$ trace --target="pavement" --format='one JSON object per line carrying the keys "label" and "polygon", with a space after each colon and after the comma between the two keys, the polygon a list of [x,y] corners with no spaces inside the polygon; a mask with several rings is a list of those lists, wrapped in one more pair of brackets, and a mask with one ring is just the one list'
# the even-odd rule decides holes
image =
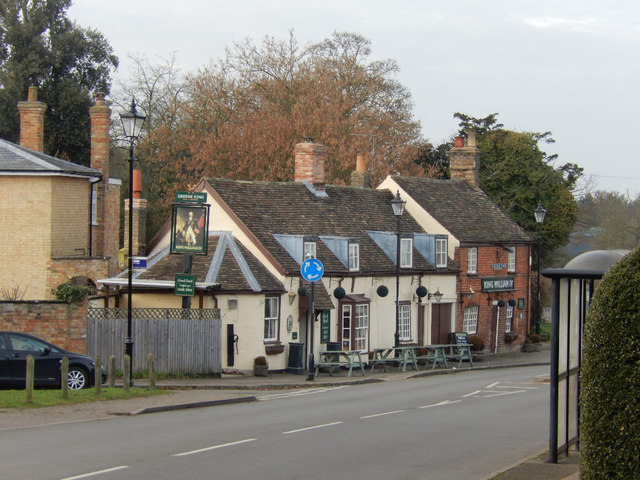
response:
{"label": "pavement", "polygon": [[[167,392],[166,394],[120,400],[98,401],[87,403],[16,411],[0,408],[0,431],[34,427],[44,425],[102,419],[118,416],[137,415],[188,408],[201,408],[240,402],[252,402],[267,391],[326,387],[388,381],[400,381],[418,377],[474,371],[485,369],[508,368],[537,365],[549,365],[549,353],[548,345],[540,352],[523,353],[517,352],[486,356],[471,367],[465,362],[461,368],[411,371],[402,372],[388,367],[386,374],[379,370],[372,374],[367,370],[364,378],[355,370],[349,378],[344,371],[336,372],[331,376],[327,373],[320,373],[315,380],[309,381],[306,374],[301,375],[270,372],[267,377],[258,377],[239,373],[223,374],[221,378],[205,378],[164,379],[156,381],[156,387]],[[547,451],[534,452],[529,456],[480,480],[579,480],[579,454],[573,451],[567,456],[561,455],[557,464],[546,463]],[[135,387],[148,387],[148,379],[134,379]],[[537,380],[548,381],[548,375]]]}

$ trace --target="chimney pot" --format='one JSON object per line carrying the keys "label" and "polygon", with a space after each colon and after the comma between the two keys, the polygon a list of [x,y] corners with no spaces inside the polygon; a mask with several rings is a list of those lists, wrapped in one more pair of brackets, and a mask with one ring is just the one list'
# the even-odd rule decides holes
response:
{"label": "chimney pot", "polygon": [[364,171],[366,170],[366,166],[365,157],[363,154],[357,154],[356,169],[356,171]]}
{"label": "chimney pot", "polygon": [[456,136],[454,140],[454,147],[463,147],[464,145],[464,138],[461,136]]}

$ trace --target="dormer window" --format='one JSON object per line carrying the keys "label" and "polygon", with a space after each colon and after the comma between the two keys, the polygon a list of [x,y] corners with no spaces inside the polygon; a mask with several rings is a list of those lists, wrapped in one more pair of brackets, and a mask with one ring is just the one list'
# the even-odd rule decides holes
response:
{"label": "dormer window", "polygon": [[303,251],[303,261],[309,258],[316,258],[316,242],[306,241],[304,242]]}
{"label": "dormer window", "polygon": [[436,256],[436,268],[446,268],[448,263],[447,248],[447,237],[442,237],[440,238],[436,238],[435,244],[436,250],[435,252]]}
{"label": "dormer window", "polygon": [[413,239],[412,238],[401,238],[400,243],[400,268],[412,268]]}
{"label": "dormer window", "polygon": [[359,271],[359,243],[350,242],[348,246],[348,261],[349,271]]}

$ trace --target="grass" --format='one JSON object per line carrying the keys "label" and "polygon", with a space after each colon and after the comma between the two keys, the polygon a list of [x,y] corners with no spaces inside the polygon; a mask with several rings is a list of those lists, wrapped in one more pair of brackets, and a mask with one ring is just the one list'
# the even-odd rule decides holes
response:
{"label": "grass", "polygon": [[[547,334],[549,339],[551,336],[551,323],[545,322],[541,322],[540,325],[540,334]],[[535,334],[535,325],[533,325],[531,330],[531,334]]]}
{"label": "grass", "polygon": [[141,397],[163,394],[167,394],[167,390],[150,390],[146,388],[131,388],[127,395],[122,388],[104,388],[103,386],[101,395],[97,397],[94,389],[86,389],[78,391],[68,391],[68,399],[63,399],[61,391],[56,389],[45,390],[39,389],[33,391],[32,402],[28,403],[26,400],[26,390],[0,390],[0,408],[17,409],[26,409],[62,405],[68,405],[98,401],[103,401]]}

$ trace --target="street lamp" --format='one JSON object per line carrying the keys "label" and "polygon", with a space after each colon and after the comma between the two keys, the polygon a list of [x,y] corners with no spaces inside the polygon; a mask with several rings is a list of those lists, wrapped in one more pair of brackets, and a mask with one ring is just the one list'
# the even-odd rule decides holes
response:
{"label": "street lamp", "polygon": [[133,187],[134,145],[139,135],[146,116],[139,115],[136,110],[135,99],[132,99],[130,110],[120,114],[125,136],[130,141],[129,158],[130,165],[129,172],[129,204],[128,233],[128,293],[127,316],[127,336],[125,340],[125,354],[129,356],[129,363],[130,385],[133,386],[133,360],[132,309],[133,241]]}
{"label": "street lamp", "polygon": [[399,335],[400,337],[399,328],[399,279],[400,257],[400,219],[404,212],[406,201],[402,200],[398,189],[396,196],[390,203],[397,220],[397,227],[396,234],[397,232],[396,255],[396,291],[395,310],[396,308],[395,317],[395,325],[394,346],[399,348]]}
{"label": "street lamp", "polygon": [[543,207],[541,201],[539,201],[539,205],[534,211],[536,223],[538,224],[538,232],[537,265],[537,291],[536,314],[536,334],[539,335],[540,333],[540,303],[541,299],[540,284],[540,268],[541,246],[542,237],[541,234],[542,223],[544,222],[546,211]]}

